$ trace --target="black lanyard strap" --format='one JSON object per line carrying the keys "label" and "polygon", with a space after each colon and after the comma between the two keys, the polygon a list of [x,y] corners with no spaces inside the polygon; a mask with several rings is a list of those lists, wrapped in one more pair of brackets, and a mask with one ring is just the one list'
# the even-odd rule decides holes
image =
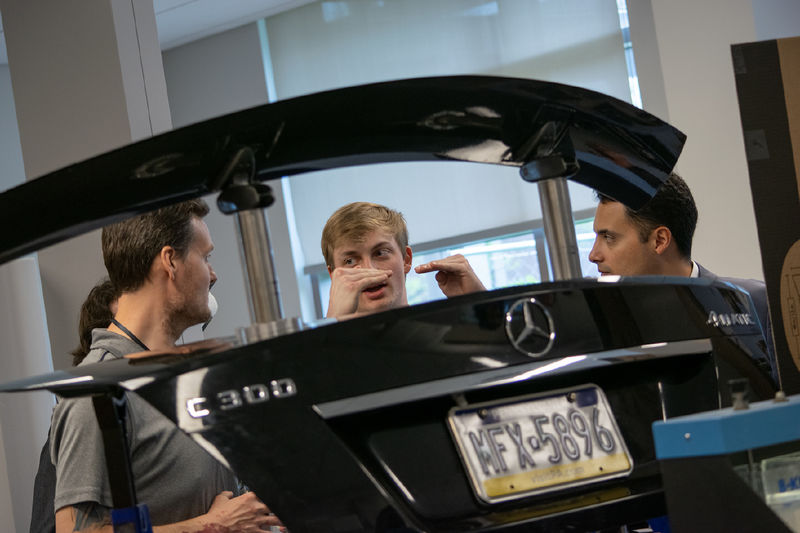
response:
{"label": "black lanyard strap", "polygon": [[138,338],[134,334],[118,321],[114,318],[110,321],[115,325],[128,336],[131,340],[137,344],[146,351],[149,351],[149,348]]}

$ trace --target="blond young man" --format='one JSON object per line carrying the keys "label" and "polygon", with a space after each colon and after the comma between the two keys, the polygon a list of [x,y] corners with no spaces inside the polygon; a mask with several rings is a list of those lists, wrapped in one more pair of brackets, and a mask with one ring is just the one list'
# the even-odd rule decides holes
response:
{"label": "blond young man", "polygon": [[[321,242],[322,250],[331,279],[330,301],[326,316],[342,319],[386,310],[408,305],[405,283],[406,276],[411,269],[413,252],[408,244],[408,233],[405,221],[401,213],[381,205],[367,202],[355,202],[339,208],[328,220],[323,230]],[[442,292],[448,297],[486,290],[463,255],[455,255],[417,266],[414,272],[421,273],[436,272],[436,279]]]}

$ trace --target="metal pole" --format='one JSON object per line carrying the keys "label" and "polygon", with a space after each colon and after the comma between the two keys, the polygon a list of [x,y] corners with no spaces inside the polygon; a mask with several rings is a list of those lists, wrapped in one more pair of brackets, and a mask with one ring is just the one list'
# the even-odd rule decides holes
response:
{"label": "metal pole", "polygon": [[300,318],[285,319],[280,297],[280,291],[275,269],[267,219],[264,209],[274,202],[270,187],[255,182],[255,157],[252,148],[244,146],[235,153],[216,181],[216,185],[224,189],[216,200],[220,210],[226,214],[235,214],[240,254],[247,291],[248,305],[252,322],[250,326],[242,327],[237,330],[241,341],[245,344],[301,330],[304,326]]}
{"label": "metal pole", "polygon": [[573,221],[571,205],[566,177],[538,180],[539,196],[542,209],[543,223],[554,280],[574,279],[582,277],[581,267]]}
{"label": "metal pole", "polygon": [[283,312],[270,243],[268,225],[264,209],[249,209],[236,213],[236,221],[237,231],[240,237],[240,249],[245,279],[249,288],[248,295],[248,301],[252,322],[257,323],[268,323],[283,319]]}

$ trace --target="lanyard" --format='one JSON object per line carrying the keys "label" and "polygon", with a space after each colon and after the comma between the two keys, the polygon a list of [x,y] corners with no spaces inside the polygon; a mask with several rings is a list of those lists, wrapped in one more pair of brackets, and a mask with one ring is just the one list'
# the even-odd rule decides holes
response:
{"label": "lanyard", "polygon": [[141,347],[146,351],[149,351],[149,348],[129,330],[118,321],[114,318],[110,321],[115,325],[129,337],[133,341]]}

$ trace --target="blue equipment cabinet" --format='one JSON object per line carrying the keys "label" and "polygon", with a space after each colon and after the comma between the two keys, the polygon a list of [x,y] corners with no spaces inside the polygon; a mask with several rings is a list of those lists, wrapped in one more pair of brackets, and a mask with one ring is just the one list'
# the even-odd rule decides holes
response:
{"label": "blue equipment cabinet", "polygon": [[791,530],[772,510],[746,479],[734,470],[734,465],[743,456],[752,463],[760,456],[786,453],[800,448],[800,395],[754,403],[739,409],[729,408],[653,422],[653,433],[657,458],[660,463],[672,532],[698,531],[709,532],[790,532]]}

